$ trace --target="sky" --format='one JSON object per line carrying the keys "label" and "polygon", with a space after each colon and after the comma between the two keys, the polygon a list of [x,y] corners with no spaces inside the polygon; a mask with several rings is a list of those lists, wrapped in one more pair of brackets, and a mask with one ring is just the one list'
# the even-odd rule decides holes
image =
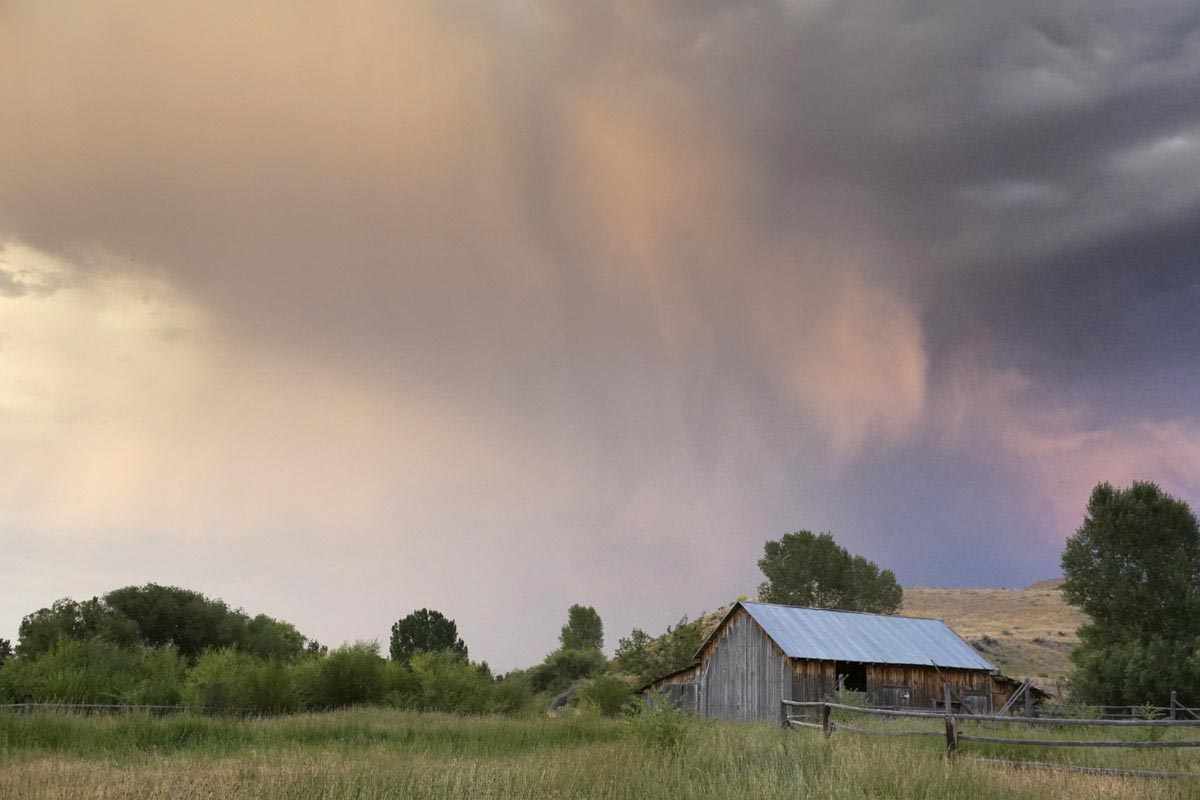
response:
{"label": "sky", "polygon": [[391,622],[422,606],[454,617],[473,655],[502,670],[535,663],[554,648],[570,603],[596,606],[611,648],[636,625],[650,632],[756,591],[763,542],[794,530],[826,531],[912,586],[1018,587],[1059,574],[1058,558],[1097,481],[1151,480],[1196,507],[1200,496],[1200,10],[1193,1],[720,0],[306,2],[48,3],[1,0],[0,30],[0,635],[15,639],[20,617],[63,596],[83,598],[148,580],[183,586],[288,620],[324,643],[387,638]]}

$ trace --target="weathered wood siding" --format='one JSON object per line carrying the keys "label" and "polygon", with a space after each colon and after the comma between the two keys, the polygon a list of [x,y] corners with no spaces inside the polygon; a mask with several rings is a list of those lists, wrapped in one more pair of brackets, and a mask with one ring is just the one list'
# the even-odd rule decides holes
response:
{"label": "weathered wood siding", "polygon": [[698,687],[699,665],[681,671],[655,681],[643,691],[642,695],[647,701],[654,703],[661,699],[674,705],[683,711],[692,714],[698,714]]}
{"label": "weathered wood siding", "polygon": [[835,662],[814,660],[796,659],[792,661],[792,699],[803,702],[818,702],[826,699],[836,688]]}
{"label": "weathered wood siding", "polygon": [[693,667],[670,676],[661,680],[658,685],[666,686],[693,683],[697,681],[698,677],[699,665]]}
{"label": "weathered wood siding", "polygon": [[708,644],[701,656],[699,696],[699,714],[705,717],[736,720],[778,720],[781,699],[792,699],[792,670],[788,658],[744,609],[739,608],[725,623]]}
{"label": "weathered wood siding", "polygon": [[916,708],[930,708],[943,699],[943,681],[948,682],[958,697],[964,698],[976,713],[992,711],[993,681],[989,671],[943,668],[939,671],[931,667],[906,665],[868,664],[867,669],[867,691],[869,702],[876,706],[906,705]]}

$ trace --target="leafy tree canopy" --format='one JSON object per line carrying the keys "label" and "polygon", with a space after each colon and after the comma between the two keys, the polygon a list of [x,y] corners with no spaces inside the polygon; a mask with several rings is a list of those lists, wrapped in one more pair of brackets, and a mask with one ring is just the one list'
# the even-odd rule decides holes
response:
{"label": "leafy tree canopy", "polygon": [[438,611],[423,608],[410,614],[393,624],[391,631],[390,648],[390,657],[397,662],[407,664],[417,652],[431,653],[449,652],[465,661],[468,657],[468,648],[458,635],[456,623]]}
{"label": "leafy tree canopy", "polygon": [[618,665],[622,671],[635,675],[644,683],[687,666],[693,662],[696,651],[702,642],[702,633],[699,621],[689,622],[685,615],[674,627],[668,627],[666,633],[654,640],[644,631],[636,627],[627,638],[620,639],[615,655]]}
{"label": "leafy tree canopy", "polygon": [[568,622],[562,629],[560,633],[560,642],[563,650],[591,649],[602,650],[603,644],[603,626],[600,616],[593,607],[574,604],[568,609]]}
{"label": "leafy tree canopy", "polygon": [[13,654],[13,648],[10,640],[0,638],[0,666],[2,666],[7,659]]}
{"label": "leafy tree canopy", "polygon": [[898,612],[902,599],[902,590],[891,570],[880,570],[876,564],[860,556],[853,556],[827,533],[815,535],[807,530],[786,534],[778,541],[768,541],[758,565],[767,580],[759,588],[760,597],[766,602],[825,608],[892,614]]}
{"label": "leafy tree canopy", "polygon": [[1067,542],[1062,557],[1064,598],[1090,616],[1091,622],[1080,629],[1080,642],[1071,655],[1075,666],[1071,678],[1074,696],[1085,703],[1110,704],[1164,703],[1174,689],[1191,704],[1200,703],[1200,530],[1189,505],[1168,495],[1153,483],[1135,482],[1127,489],[1118,489],[1107,483],[1098,484],[1091,494],[1083,524]]}
{"label": "leafy tree canopy", "polygon": [[529,674],[532,687],[535,691],[557,693],[564,691],[577,681],[598,675],[604,671],[607,665],[607,661],[601,651],[592,647],[582,648],[560,648],[549,655],[543,663],[530,669]]}
{"label": "leafy tree canopy", "polygon": [[150,647],[171,646],[192,661],[207,649],[233,647],[243,652],[268,658],[294,658],[312,644],[291,625],[264,615],[251,618],[239,609],[232,609],[221,600],[211,599],[198,592],[150,583],[143,586],[128,586],[82,602],[65,598],[22,619],[16,653],[23,658],[36,658],[50,651],[59,639],[81,642],[94,639],[125,647],[140,645]]}

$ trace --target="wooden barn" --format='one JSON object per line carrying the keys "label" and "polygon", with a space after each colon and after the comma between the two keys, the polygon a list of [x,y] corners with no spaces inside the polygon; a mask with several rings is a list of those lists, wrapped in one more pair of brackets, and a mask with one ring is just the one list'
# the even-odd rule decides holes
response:
{"label": "wooden barn", "polygon": [[696,652],[697,663],[652,682],[644,692],[658,694],[703,717],[743,720],[777,720],[782,699],[819,702],[841,689],[874,706],[929,708],[944,705],[944,684],[950,685],[953,704],[984,714],[1000,706],[1014,691],[996,669],[941,620],[882,615],[748,602],[736,603]]}

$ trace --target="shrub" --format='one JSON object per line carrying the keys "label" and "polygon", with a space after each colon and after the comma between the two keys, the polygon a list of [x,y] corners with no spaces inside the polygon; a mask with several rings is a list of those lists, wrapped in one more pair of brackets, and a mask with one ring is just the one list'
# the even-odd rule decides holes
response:
{"label": "shrub", "polygon": [[341,646],[322,658],[312,659],[315,664],[302,671],[305,680],[301,688],[308,708],[323,709],[355,705],[382,703],[387,690],[385,682],[385,661],[380,657],[378,643],[373,641],[360,641]]}
{"label": "shrub", "polygon": [[419,710],[467,713],[485,713],[491,706],[493,681],[474,666],[466,662],[456,653],[449,651],[432,653],[418,653],[411,658],[410,665],[419,687],[415,708]]}
{"label": "shrub", "polygon": [[77,642],[62,638],[40,658],[15,658],[8,661],[0,672],[0,694],[12,702],[108,703],[123,704],[174,704],[180,701],[185,664],[174,648],[123,648],[110,643],[96,640]]}
{"label": "shrub", "polygon": [[502,714],[515,715],[529,710],[533,701],[534,693],[528,673],[523,671],[514,671],[497,680],[492,686],[492,710]]}
{"label": "shrub", "polygon": [[601,715],[611,717],[617,716],[626,710],[633,698],[630,686],[623,680],[615,676],[606,674],[596,677],[580,694],[580,703],[593,704]]}
{"label": "shrub", "polygon": [[530,670],[531,685],[534,691],[556,693],[564,691],[579,679],[597,675],[604,671],[607,662],[603,654],[598,650],[587,648],[585,649],[560,649],[550,654],[542,664]]}
{"label": "shrub", "polygon": [[639,713],[631,716],[628,722],[633,735],[648,747],[660,750],[673,751],[683,744],[688,733],[683,714],[674,704],[668,702],[644,703],[639,708]]}
{"label": "shrub", "polygon": [[185,692],[187,704],[205,712],[230,713],[283,713],[298,710],[301,706],[301,696],[297,682],[295,668],[290,664],[272,659],[262,659],[239,652],[231,648],[206,652],[189,672]]}

